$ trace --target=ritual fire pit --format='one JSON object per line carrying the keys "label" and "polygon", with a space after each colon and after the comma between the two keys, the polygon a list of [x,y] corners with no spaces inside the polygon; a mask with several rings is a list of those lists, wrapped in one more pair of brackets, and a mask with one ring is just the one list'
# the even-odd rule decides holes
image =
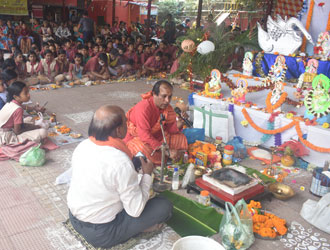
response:
{"label": "ritual fire pit", "polygon": [[195,191],[205,190],[209,191],[212,199],[222,207],[226,201],[235,204],[239,200],[243,198],[247,201],[251,199],[261,199],[272,194],[266,190],[266,193],[264,186],[258,183],[258,180],[254,179],[243,173],[234,169],[230,168],[224,168],[214,171],[213,173],[205,174],[200,178],[196,179],[195,184],[197,185],[190,185],[188,188],[188,193],[191,189]]}

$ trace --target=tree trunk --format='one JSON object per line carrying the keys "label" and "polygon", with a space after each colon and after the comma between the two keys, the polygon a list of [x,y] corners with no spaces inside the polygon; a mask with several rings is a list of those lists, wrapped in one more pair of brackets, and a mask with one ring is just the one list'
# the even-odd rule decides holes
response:
{"label": "tree trunk", "polygon": [[147,11],[147,22],[146,39],[148,40],[150,38],[150,34],[151,20],[151,4],[152,0],[148,0]]}
{"label": "tree trunk", "polygon": [[198,7],[198,11],[196,23],[196,27],[198,28],[202,25],[201,24],[202,8],[203,0],[199,0]]}
{"label": "tree trunk", "polygon": [[115,18],[116,13],[115,9],[116,5],[116,0],[111,0],[113,1],[112,8],[112,25],[114,25],[116,19]]}

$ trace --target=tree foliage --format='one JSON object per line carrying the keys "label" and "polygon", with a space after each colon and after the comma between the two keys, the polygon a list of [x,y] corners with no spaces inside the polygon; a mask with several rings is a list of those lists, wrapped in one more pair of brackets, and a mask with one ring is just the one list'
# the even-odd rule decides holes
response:
{"label": "tree foliage", "polygon": [[[212,69],[217,69],[222,72],[226,72],[230,66],[228,62],[230,58],[234,55],[236,48],[242,46],[260,50],[257,40],[257,34],[256,30],[252,32],[246,31],[242,33],[238,32],[232,32],[222,25],[213,29],[210,33],[209,40],[215,44],[215,51],[205,55],[202,55],[197,52],[192,54],[183,52],[179,60],[179,69],[172,75],[175,76],[181,73],[186,73],[191,60],[192,63],[192,71],[198,78],[203,79],[210,74]],[[177,45],[181,48],[181,42],[186,39],[189,39],[194,41],[197,47],[202,41],[205,31],[198,29],[190,29],[186,36],[180,37],[177,40]]]}
{"label": "tree foliage", "polygon": [[159,2],[157,3],[158,7],[158,22],[159,24],[163,24],[166,20],[168,18],[166,18],[168,14],[172,14],[173,18],[173,19],[176,23],[180,21],[180,17],[182,14],[183,5],[182,2],[179,2],[175,0],[164,0],[166,1]]}

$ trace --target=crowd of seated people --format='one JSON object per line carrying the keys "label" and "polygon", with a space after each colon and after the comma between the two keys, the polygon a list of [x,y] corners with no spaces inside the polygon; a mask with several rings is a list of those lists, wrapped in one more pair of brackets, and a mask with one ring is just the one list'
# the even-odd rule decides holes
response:
{"label": "crowd of seated people", "polygon": [[[45,21],[41,23],[35,19],[32,25],[21,22],[14,27],[10,21],[6,22],[0,19],[0,32],[3,36],[0,41],[0,62],[1,70],[4,71],[12,65],[18,80],[22,80],[28,85],[55,83],[59,85],[66,81],[78,80],[82,82],[101,80],[108,80],[135,75],[139,77],[147,77],[164,71],[169,72],[173,63],[177,58],[177,46],[160,39],[152,39],[147,41],[140,24],[132,23],[130,27],[126,28],[126,22],[121,22],[113,26],[107,25],[97,28],[97,32],[91,40],[83,41],[83,36],[78,29],[79,25],[62,21],[59,25],[54,22]],[[4,60],[3,53],[9,53],[9,58]],[[154,29],[153,34],[162,33]],[[159,30],[159,25],[154,27]]]}
{"label": "crowd of seated people", "polygon": [[[51,21],[40,21],[35,19],[32,24],[21,22],[14,24],[10,21],[0,20],[0,82],[3,86],[0,96],[0,102],[4,101],[6,90],[14,80],[23,81],[27,86],[54,83],[60,85],[64,82],[77,81],[84,83],[88,81],[105,80],[112,80],[127,76],[146,77],[154,75],[160,72],[170,72],[173,62],[177,60],[178,47],[174,44],[170,44],[161,38],[146,40],[143,26],[138,23],[133,23],[127,28],[126,23],[122,21],[111,26],[107,25],[97,28],[96,34],[89,40],[84,41],[82,33],[78,30],[79,24],[62,21],[59,25]],[[165,35],[160,26],[155,25],[151,31],[152,35]]]}

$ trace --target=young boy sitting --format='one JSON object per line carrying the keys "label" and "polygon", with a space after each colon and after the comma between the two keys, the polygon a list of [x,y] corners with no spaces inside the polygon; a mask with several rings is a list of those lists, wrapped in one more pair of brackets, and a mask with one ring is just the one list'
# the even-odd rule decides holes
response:
{"label": "young boy sitting", "polygon": [[59,70],[59,66],[57,62],[54,58],[53,54],[50,50],[46,50],[44,54],[45,54],[45,58],[43,59],[41,59],[38,69],[39,73],[39,79],[41,84],[46,84],[52,82],[54,82],[55,78],[56,75],[57,77]]}
{"label": "young boy sitting", "polygon": [[163,70],[163,62],[162,60],[163,54],[160,50],[159,52],[157,52],[155,56],[153,56],[149,57],[147,61],[144,63],[142,71],[141,70],[138,74],[138,77],[149,76],[159,72],[162,70]]}
{"label": "young boy sitting", "polygon": [[84,68],[84,73],[86,73],[90,80],[106,80],[110,79],[110,73],[108,67],[108,58],[106,54],[104,53],[102,53],[90,59],[87,63]]}

